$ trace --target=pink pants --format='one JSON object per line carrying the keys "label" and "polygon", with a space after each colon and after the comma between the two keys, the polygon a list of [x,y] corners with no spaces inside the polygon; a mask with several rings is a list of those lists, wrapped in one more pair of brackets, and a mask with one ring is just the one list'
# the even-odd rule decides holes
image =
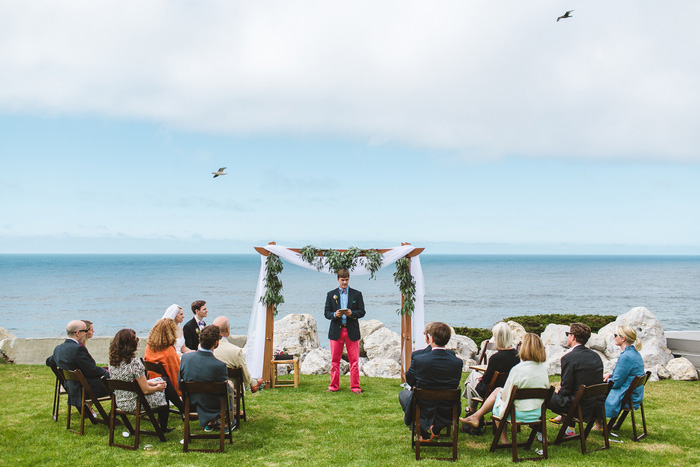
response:
{"label": "pink pants", "polygon": [[339,340],[330,340],[330,345],[332,362],[331,366],[329,390],[336,391],[339,389],[340,363],[342,356],[344,344],[347,348],[348,358],[350,365],[350,369],[351,391],[360,391],[359,370],[358,362],[359,358],[359,341],[351,341],[348,337],[346,328],[341,328],[341,334]]}

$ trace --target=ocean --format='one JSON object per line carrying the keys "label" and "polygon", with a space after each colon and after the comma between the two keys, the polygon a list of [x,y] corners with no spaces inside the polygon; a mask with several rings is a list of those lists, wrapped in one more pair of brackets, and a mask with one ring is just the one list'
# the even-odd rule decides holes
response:
{"label": "ocean", "polygon": [[[58,337],[64,335],[66,323],[73,319],[93,320],[97,336],[112,336],[121,328],[134,328],[139,335],[145,335],[170,304],[176,303],[183,307],[187,321],[191,316],[190,303],[198,299],[206,300],[209,311],[208,323],[221,314],[231,318],[232,334],[246,334],[260,267],[260,255],[0,255],[0,326],[18,337]],[[424,273],[426,321],[439,320],[454,326],[490,327],[504,317],[548,313],[600,314],[621,315],[636,306],[645,306],[660,320],[665,330],[700,330],[700,256],[548,256],[514,255],[438,255],[422,254],[421,259]],[[327,347],[327,323],[323,315],[325,293],[338,285],[334,277],[285,263],[282,275],[284,302],[280,307],[277,319],[292,313],[310,313],[317,319],[321,344]],[[379,272],[373,281],[364,276],[351,277],[350,286],[363,292],[367,313],[365,319],[378,319],[396,332],[400,331],[398,287],[393,282],[394,265]]]}

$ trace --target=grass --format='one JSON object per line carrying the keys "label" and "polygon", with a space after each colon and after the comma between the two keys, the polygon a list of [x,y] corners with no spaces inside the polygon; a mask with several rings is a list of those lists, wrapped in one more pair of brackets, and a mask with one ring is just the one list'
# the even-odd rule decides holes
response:
{"label": "grass", "polygon": [[[415,461],[410,441],[410,430],[404,426],[397,396],[400,389],[397,380],[362,377],[364,395],[358,396],[350,393],[348,376],[341,377],[341,392],[333,394],[325,392],[329,376],[302,376],[299,388],[268,389],[246,397],[249,419],[233,436],[234,445],[227,444],[224,454],[183,453],[179,441],[182,437],[182,423],[177,419],[170,419],[175,431],[167,435],[167,443],[161,443],[155,437],[143,436],[140,450],[134,452],[108,447],[108,428],[102,425],[86,425],[86,434],[82,437],[65,430],[66,410],[63,404],[58,423],[50,419],[54,377],[47,367],[23,365],[0,365],[0,465],[14,466],[35,465],[170,465],[181,466],[222,464],[268,466],[419,466],[448,465],[443,461],[429,460]],[[582,455],[576,442],[550,447],[550,458],[536,465],[604,466],[613,465],[700,465],[700,440],[697,416],[700,399],[700,383],[664,380],[647,384],[645,399],[649,436],[638,444],[631,441],[631,426],[627,420],[619,433],[623,443],[613,443],[610,450]],[[492,438],[490,433],[477,437],[460,434],[458,463],[473,465],[512,465],[510,451],[487,452]],[[424,454],[443,456],[446,449],[423,448]],[[554,438],[558,427],[548,423],[550,440]],[[592,434],[590,443],[600,445],[600,435]],[[143,451],[144,444],[153,444],[153,451]]]}

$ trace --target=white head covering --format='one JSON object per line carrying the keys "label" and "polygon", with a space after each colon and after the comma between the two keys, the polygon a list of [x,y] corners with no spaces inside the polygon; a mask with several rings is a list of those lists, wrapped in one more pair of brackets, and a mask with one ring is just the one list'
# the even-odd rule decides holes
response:
{"label": "white head covering", "polygon": [[166,310],[164,314],[161,319],[170,319],[174,320],[175,318],[178,314],[181,307],[180,307],[176,304],[171,304]]}

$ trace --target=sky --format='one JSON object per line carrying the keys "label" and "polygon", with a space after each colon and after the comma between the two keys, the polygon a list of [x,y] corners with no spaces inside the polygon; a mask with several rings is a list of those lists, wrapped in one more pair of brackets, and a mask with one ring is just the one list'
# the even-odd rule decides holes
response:
{"label": "sky", "polygon": [[[247,253],[271,241],[287,246],[388,248],[407,241],[432,253],[509,254],[700,254],[700,61],[692,59],[700,44],[697,2],[519,1],[212,1],[0,1],[0,253]],[[227,176],[211,178],[217,168],[226,166]],[[556,21],[566,10],[574,10],[571,18]]]}

